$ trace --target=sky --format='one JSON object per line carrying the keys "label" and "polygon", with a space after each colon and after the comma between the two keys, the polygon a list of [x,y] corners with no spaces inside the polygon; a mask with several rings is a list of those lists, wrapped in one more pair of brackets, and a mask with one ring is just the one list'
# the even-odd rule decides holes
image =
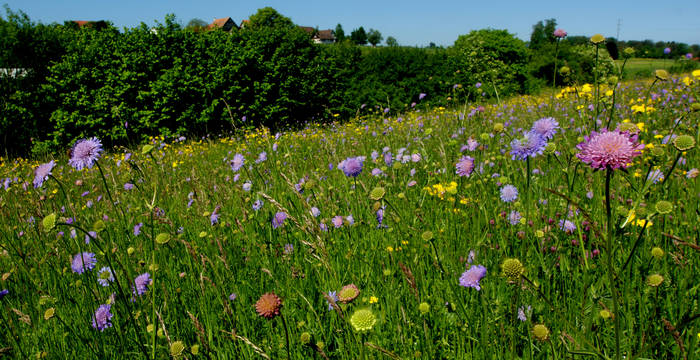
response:
{"label": "sky", "polygon": [[119,28],[139,26],[143,22],[150,25],[163,21],[166,14],[173,13],[183,25],[195,17],[210,22],[215,18],[230,17],[238,24],[262,7],[271,6],[298,25],[317,27],[321,29],[334,29],[339,22],[348,35],[353,29],[363,26],[366,31],[372,28],[380,31],[384,37],[393,36],[403,46],[426,46],[430,43],[446,46],[452,45],[459,35],[483,28],[505,29],[524,40],[528,40],[534,24],[541,20],[555,18],[558,25],[572,35],[590,36],[597,33],[624,40],[674,41],[700,45],[700,0],[634,1],[627,0],[585,1],[479,0],[418,1],[414,0],[347,0],[343,1],[321,0],[246,0],[210,1],[158,0],[0,0],[14,11],[22,10],[34,21],[46,24],[68,20],[109,20]]}

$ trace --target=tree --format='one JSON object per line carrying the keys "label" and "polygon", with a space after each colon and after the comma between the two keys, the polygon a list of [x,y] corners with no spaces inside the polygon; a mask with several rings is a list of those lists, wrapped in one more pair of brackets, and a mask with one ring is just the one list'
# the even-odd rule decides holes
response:
{"label": "tree", "polygon": [[397,41],[393,36],[388,36],[386,40],[386,45],[390,47],[395,47],[399,46],[399,45]]}
{"label": "tree", "polygon": [[350,38],[355,44],[360,45],[366,45],[368,41],[367,34],[363,27],[361,25],[359,28],[352,31],[350,37]]}
{"label": "tree", "polygon": [[337,42],[343,42],[341,41],[345,40],[345,34],[342,26],[339,22],[336,27],[334,31],[334,35],[336,39]]}
{"label": "tree", "polygon": [[206,27],[208,24],[207,22],[199,18],[193,18],[187,23],[186,28],[191,29],[197,29]]}
{"label": "tree", "polygon": [[249,25],[250,29],[273,28],[293,28],[294,24],[290,18],[284,16],[277,12],[274,8],[270,7],[266,7],[260,9],[254,14],[249,17],[250,22]]}
{"label": "tree", "polygon": [[536,49],[541,47],[547,43],[552,43],[556,40],[553,34],[556,29],[556,20],[552,18],[553,19],[547,19],[544,24],[543,21],[539,21],[537,24],[533,25],[533,31],[531,35],[529,47],[532,49]]}
{"label": "tree", "polygon": [[383,40],[383,37],[379,31],[371,28],[367,34],[367,41],[374,47],[378,44]]}

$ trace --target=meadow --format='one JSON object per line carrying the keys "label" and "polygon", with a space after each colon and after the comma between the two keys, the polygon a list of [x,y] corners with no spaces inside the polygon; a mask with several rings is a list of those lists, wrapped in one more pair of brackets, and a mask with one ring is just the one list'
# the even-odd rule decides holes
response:
{"label": "meadow", "polygon": [[697,155],[700,71],[676,77],[660,71],[655,79],[618,83],[615,79],[539,94],[445,108],[426,105],[431,95],[422,94],[412,110],[396,115],[381,107],[361,107],[351,121],[274,134],[263,128],[232,136],[153,138],[147,145],[104,150],[98,138],[82,139],[66,155],[43,160],[0,159],[0,329],[0,355],[12,358],[273,359],[420,359],[697,358],[700,333],[698,230],[700,185]]}

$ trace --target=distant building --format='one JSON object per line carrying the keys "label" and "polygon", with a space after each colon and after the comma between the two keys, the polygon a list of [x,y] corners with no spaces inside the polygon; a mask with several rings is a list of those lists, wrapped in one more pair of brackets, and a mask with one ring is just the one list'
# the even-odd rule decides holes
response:
{"label": "distant building", "polygon": [[224,31],[229,32],[234,29],[238,29],[239,28],[237,24],[229,17],[224,18],[214,19],[212,23],[207,26],[206,28],[210,30],[215,29],[220,29]]}
{"label": "distant building", "polygon": [[243,29],[249,26],[250,25],[250,21],[247,19],[243,19],[245,20],[242,20],[240,25],[240,29]]}
{"label": "distant building", "polygon": [[300,26],[304,31],[311,35],[312,40],[316,43],[323,44],[330,44],[334,43],[336,39],[333,33],[333,30],[328,29],[326,30],[317,30],[312,27]]}
{"label": "distant building", "polygon": [[101,30],[109,28],[112,24],[103,20],[94,21],[74,20],[64,22],[65,26],[72,27],[80,29],[87,28],[92,28],[97,30]]}

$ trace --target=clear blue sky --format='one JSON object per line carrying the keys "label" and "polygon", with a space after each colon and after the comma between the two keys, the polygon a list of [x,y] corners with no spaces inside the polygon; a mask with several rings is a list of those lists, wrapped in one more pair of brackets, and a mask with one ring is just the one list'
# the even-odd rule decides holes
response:
{"label": "clear blue sky", "polygon": [[263,6],[271,6],[300,25],[332,29],[340,22],[347,33],[360,26],[377,29],[386,37],[393,36],[403,45],[427,45],[431,42],[441,45],[451,45],[458,36],[475,29],[488,28],[505,29],[528,41],[533,24],[540,20],[553,18],[571,35],[591,35],[598,33],[608,36],[616,36],[618,19],[621,20],[619,40],[634,40],[675,41],[700,45],[700,0],[635,1],[627,0],[532,1],[528,0],[453,0],[443,1],[347,0],[343,1],[315,0],[221,1],[143,0],[0,0],[12,9],[25,11],[32,20],[48,23],[70,20],[110,20],[119,28],[138,26],[142,21],[150,25],[163,20],[166,14],[174,13],[183,25],[193,18],[199,18],[209,22],[214,18],[231,16],[237,24]]}

